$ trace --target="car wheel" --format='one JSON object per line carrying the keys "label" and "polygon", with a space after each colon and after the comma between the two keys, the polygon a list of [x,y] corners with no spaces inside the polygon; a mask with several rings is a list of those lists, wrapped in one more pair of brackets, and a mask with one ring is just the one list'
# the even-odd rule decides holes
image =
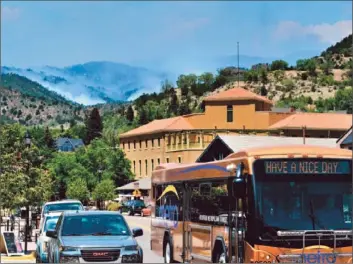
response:
{"label": "car wheel", "polygon": [[168,243],[167,241],[165,245],[164,256],[164,263],[173,263],[172,256],[172,251],[171,246],[169,240]]}

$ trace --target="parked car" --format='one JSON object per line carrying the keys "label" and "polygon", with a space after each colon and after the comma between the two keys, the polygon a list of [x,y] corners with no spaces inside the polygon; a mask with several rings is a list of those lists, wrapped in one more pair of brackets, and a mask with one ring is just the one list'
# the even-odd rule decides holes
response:
{"label": "parked car", "polygon": [[83,204],[78,200],[68,199],[67,200],[63,200],[50,202],[45,203],[43,207],[42,206],[41,217],[39,228],[43,225],[43,221],[44,215],[50,212],[60,212],[73,210],[74,211],[80,210],[84,210]]}
{"label": "parked car", "polygon": [[141,215],[142,217],[147,216],[151,216],[151,205],[146,206],[148,207],[142,209],[141,211]]}
{"label": "parked car", "polygon": [[51,263],[63,263],[102,262],[125,263],[143,263],[143,253],[142,249],[138,244],[135,238],[143,235],[143,230],[139,228],[130,229],[122,214],[117,212],[109,211],[83,211],[73,212],[65,211],[59,218],[56,230],[52,231],[47,231],[46,235],[50,237],[48,251],[48,261]]}
{"label": "parked car", "polygon": [[120,213],[127,212],[128,214],[129,215],[133,215],[137,213],[141,215],[142,209],[146,208],[145,204],[143,200],[130,200],[126,202],[123,202],[120,208],[119,207],[119,211]]}
{"label": "parked car", "polygon": [[50,213],[45,215],[43,220],[43,224],[40,230],[39,229],[39,234],[36,245],[36,262],[39,263],[47,263],[47,256],[48,242],[50,238],[46,236],[46,231],[51,231],[55,230],[56,225],[61,213],[57,212],[55,213]]}

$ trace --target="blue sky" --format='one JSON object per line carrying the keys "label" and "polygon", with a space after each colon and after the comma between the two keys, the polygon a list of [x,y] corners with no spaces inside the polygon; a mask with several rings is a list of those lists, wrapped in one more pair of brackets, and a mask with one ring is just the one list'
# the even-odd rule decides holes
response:
{"label": "blue sky", "polygon": [[91,61],[111,61],[134,64],[158,63],[169,60],[169,64],[180,63],[236,54],[236,42],[240,41],[241,54],[250,56],[267,57],[279,57],[307,51],[320,53],[324,49],[352,32],[352,2],[327,1],[267,2],[263,1],[235,2],[158,2],[86,2],[82,1],[76,2],[63,1],[59,2],[41,1],[35,2],[25,1],[21,2],[7,1],[1,3],[2,10],[1,21],[1,51],[2,65],[22,67],[48,65],[61,67]]}

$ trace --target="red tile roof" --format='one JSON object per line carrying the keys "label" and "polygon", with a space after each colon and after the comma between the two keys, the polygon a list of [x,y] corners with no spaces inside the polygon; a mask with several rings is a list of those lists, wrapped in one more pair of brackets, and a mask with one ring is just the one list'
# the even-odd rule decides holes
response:
{"label": "red tile roof", "polygon": [[186,130],[190,130],[194,129],[188,121],[183,116],[179,116],[177,117],[169,118],[165,119],[155,120],[147,124],[134,129],[120,135],[121,138],[146,134],[151,134],[160,132],[177,131]]}
{"label": "red tile roof", "polygon": [[303,126],[306,126],[307,129],[327,130],[345,130],[349,129],[352,125],[352,115],[348,114],[326,113],[296,113],[270,126],[270,129],[302,129]]}
{"label": "red tile roof", "polygon": [[273,105],[272,101],[263,96],[261,96],[250,91],[242,88],[234,88],[221,92],[209,96],[204,99],[205,102],[210,101],[222,101],[227,100],[227,101],[231,100],[234,101],[249,100],[253,100],[265,102]]}

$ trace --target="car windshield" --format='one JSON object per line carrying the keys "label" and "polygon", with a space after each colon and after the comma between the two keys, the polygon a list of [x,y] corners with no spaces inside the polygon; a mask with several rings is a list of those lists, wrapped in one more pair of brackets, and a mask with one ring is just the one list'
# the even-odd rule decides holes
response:
{"label": "car windshield", "polygon": [[50,204],[45,206],[44,210],[44,214],[47,214],[48,212],[59,211],[76,210],[83,210],[83,207],[81,203],[77,203],[78,202],[74,203],[68,203]]}
{"label": "car windshield", "polygon": [[46,219],[46,220],[44,228],[44,232],[48,231],[51,230],[49,231],[55,230],[55,229],[59,216],[48,216]]}
{"label": "car windshield", "polygon": [[141,207],[145,206],[144,201],[140,200],[133,200],[131,203],[131,205],[139,206],[143,206]]}
{"label": "car windshield", "polygon": [[351,229],[352,223],[352,211],[351,174],[335,174],[317,175],[309,174],[303,175],[295,174],[289,175],[287,174],[267,175],[262,171],[255,170],[257,205],[259,215],[265,226],[283,230],[296,230]]}
{"label": "car windshield", "polygon": [[119,236],[123,236],[130,235],[129,227],[127,225],[124,219],[121,215],[114,215],[103,214],[99,215],[75,215],[65,216],[62,231],[62,236],[84,236],[99,235]]}

